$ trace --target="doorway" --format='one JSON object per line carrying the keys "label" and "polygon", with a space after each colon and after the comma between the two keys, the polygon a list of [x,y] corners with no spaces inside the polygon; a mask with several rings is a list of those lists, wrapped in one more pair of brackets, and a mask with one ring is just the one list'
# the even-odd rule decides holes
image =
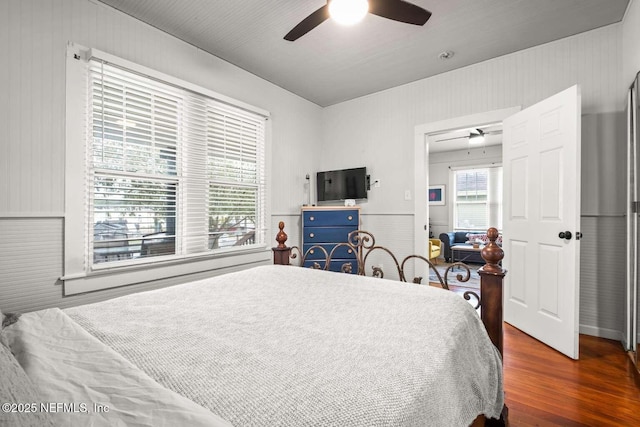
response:
{"label": "doorway", "polygon": [[[428,173],[430,136],[450,130],[501,121],[504,129],[502,150],[504,170],[504,181],[503,248],[509,255],[504,265],[507,270],[514,267],[510,280],[505,281],[504,320],[509,323],[572,358],[578,359],[578,327],[580,231],[580,162],[581,127],[581,99],[579,86],[575,85],[522,110],[518,108],[459,118],[416,127],[415,138],[416,199],[415,212],[415,231],[416,252],[420,252],[428,235],[429,206],[424,193],[429,181]],[[417,274],[427,272],[427,266],[417,270]]]}
{"label": "doorway", "polygon": [[[497,110],[416,126],[415,133],[414,157],[415,161],[415,179],[414,186],[415,190],[414,221],[414,253],[422,253],[427,245],[429,233],[429,206],[427,198],[428,186],[438,184],[429,182],[429,146],[439,134],[458,131],[462,129],[479,128],[500,123],[508,117],[519,111],[521,107],[513,107],[505,109]],[[425,269],[421,271],[416,271],[416,276],[428,277],[428,267],[418,264],[414,267]]]}

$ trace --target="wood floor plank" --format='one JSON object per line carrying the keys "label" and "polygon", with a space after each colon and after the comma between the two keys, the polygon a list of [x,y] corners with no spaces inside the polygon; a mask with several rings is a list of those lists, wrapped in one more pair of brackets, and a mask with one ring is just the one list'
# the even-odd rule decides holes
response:
{"label": "wood floor plank", "polygon": [[561,426],[565,427],[580,426],[640,426],[640,390],[635,369],[619,342],[584,335],[580,335],[580,360],[575,361],[559,353],[513,327],[505,323],[504,334],[504,377],[506,398],[511,426]]}

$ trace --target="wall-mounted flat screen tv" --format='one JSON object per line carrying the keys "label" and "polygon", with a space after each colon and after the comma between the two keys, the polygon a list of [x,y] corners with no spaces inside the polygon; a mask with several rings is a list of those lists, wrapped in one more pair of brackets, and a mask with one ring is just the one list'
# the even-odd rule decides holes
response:
{"label": "wall-mounted flat screen tv", "polygon": [[329,171],[317,172],[317,196],[318,202],[329,201],[336,201],[348,199],[367,199],[368,181],[365,167],[357,168]]}

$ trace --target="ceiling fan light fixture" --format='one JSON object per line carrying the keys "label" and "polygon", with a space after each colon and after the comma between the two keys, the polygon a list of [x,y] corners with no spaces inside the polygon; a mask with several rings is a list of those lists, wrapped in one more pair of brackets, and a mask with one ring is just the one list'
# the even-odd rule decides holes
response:
{"label": "ceiling fan light fixture", "polygon": [[470,133],[468,138],[469,142],[470,145],[483,144],[485,140],[485,136],[484,132],[480,129],[476,129],[477,133]]}
{"label": "ceiling fan light fixture", "polygon": [[369,5],[367,0],[331,0],[329,3],[329,14],[335,21],[342,25],[353,25],[361,21],[368,12],[369,10]]}

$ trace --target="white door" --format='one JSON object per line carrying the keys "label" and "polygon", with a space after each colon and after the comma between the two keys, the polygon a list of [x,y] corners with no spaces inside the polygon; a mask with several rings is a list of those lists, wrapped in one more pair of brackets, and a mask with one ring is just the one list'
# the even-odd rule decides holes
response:
{"label": "white door", "polygon": [[581,104],[578,86],[574,86],[504,120],[503,156],[504,178],[504,212],[503,225],[506,277],[504,295],[504,320],[517,328],[572,358],[578,359],[580,211],[580,168]]}

